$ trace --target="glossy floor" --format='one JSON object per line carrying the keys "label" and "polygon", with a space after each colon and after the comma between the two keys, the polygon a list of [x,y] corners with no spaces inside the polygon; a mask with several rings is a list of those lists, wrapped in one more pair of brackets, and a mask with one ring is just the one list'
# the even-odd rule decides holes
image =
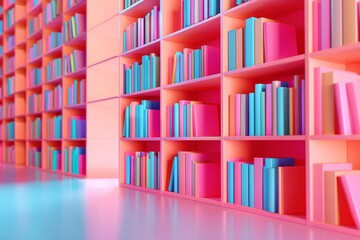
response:
{"label": "glossy floor", "polygon": [[255,239],[275,240],[282,239],[300,240],[309,239],[319,240],[337,239],[341,240],[360,239],[357,237],[283,221],[278,221],[268,218],[207,204],[137,191],[118,187],[118,180],[87,180],[70,178],[43,171],[8,165],[0,164],[0,240],[15,239],[37,240],[48,239],[99,239],[103,240],[120,239]]}

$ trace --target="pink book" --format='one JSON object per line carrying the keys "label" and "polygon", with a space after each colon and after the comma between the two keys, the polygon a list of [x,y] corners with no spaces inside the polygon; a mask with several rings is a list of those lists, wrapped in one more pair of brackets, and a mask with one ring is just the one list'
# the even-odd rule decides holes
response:
{"label": "pink book", "polygon": [[357,229],[360,229],[360,190],[358,186],[360,181],[360,174],[356,174],[352,175],[344,175],[339,177],[339,182],[342,187],[349,206],[352,217],[356,225]]}
{"label": "pink book", "polygon": [[254,158],[254,197],[255,195],[254,203],[254,207],[258,209],[263,209],[263,174],[264,158]]}
{"label": "pink book", "polygon": [[[147,175],[147,170],[146,165],[147,167],[147,162],[146,153],[144,152],[140,154],[142,154],[142,156],[140,160],[141,164],[140,169],[141,179],[140,177],[141,181],[141,187],[145,188],[147,187],[146,183]],[[144,155],[145,153],[145,157]]]}
{"label": "pink book", "polygon": [[279,81],[273,81],[272,84],[272,132],[274,136],[277,136],[277,88],[281,86],[281,82]]}
{"label": "pink book", "polygon": [[321,40],[321,44],[320,49],[327,49],[331,47],[331,0],[321,0],[320,2],[321,16],[321,23],[320,21],[321,27],[321,32],[320,36]]}
{"label": "pink book", "polygon": [[244,30],[245,29],[241,28],[236,31],[236,65],[236,69],[244,68],[243,67],[243,51],[244,43],[243,45],[244,39]]}
{"label": "pink book", "polygon": [[187,100],[180,100],[179,103],[179,127],[180,137],[184,137],[185,136],[184,133],[184,108],[185,104],[189,104],[191,102]]}
{"label": "pink book", "polygon": [[313,179],[314,177],[313,184],[314,194],[313,198],[314,214],[313,219],[317,222],[324,222],[325,218],[325,184],[324,175],[325,171],[344,170],[351,170],[352,168],[352,164],[348,163],[320,163],[318,164],[314,164],[313,167]]}
{"label": "pink book", "polygon": [[76,13],[75,16],[75,17],[77,21],[77,27],[78,35],[79,35],[84,32],[86,31],[86,16],[83,14]]}
{"label": "pink book", "polygon": [[209,161],[215,157],[211,154],[199,153],[186,153],[185,160],[186,161],[185,166],[185,189],[186,195],[190,195],[191,197],[193,190],[192,184],[193,180],[192,171],[192,166],[194,161]]}
{"label": "pink book", "polygon": [[204,0],[199,0],[199,21],[205,20],[204,19]]}
{"label": "pink book", "polygon": [[241,134],[241,94],[236,94],[235,97],[235,136],[240,136]]}
{"label": "pink book", "polygon": [[343,45],[343,22],[342,24],[343,17],[343,13],[342,4],[343,0],[331,0],[331,46],[332,48],[339,47]]}
{"label": "pink book", "polygon": [[346,84],[346,87],[348,100],[350,111],[352,128],[353,134],[360,134],[360,94],[359,96],[360,88],[360,82],[351,82]]}
{"label": "pink book", "polygon": [[294,56],[298,54],[297,46],[296,31],[293,26],[277,22],[264,22],[264,42],[265,62],[267,62],[284,58]]}
{"label": "pink book", "polygon": [[353,132],[351,126],[351,119],[349,107],[349,103],[346,90],[346,83],[343,82],[339,82],[334,84],[334,93],[336,110],[340,134],[347,135],[351,135]]}
{"label": "pink book", "polygon": [[148,112],[148,137],[160,137],[160,110],[149,109]]}
{"label": "pink book", "polygon": [[219,127],[219,119],[218,108],[216,105],[208,104],[194,104],[193,107],[192,111],[193,117],[193,123],[194,135],[195,137],[204,136],[219,136],[220,132]]}
{"label": "pink book", "polygon": [[233,94],[229,96],[229,136],[234,136],[236,135],[235,131],[236,119],[235,111],[236,107],[236,99],[235,101],[236,95]]}
{"label": "pink book", "polygon": [[184,54],[184,79],[185,81],[190,79],[189,70],[189,53],[190,53],[194,50],[189,48],[184,48],[183,52]]}
{"label": "pink book", "polygon": [[80,175],[86,175],[86,155],[79,155],[79,171]]}
{"label": "pink book", "polygon": [[337,181],[338,177],[345,175],[360,174],[360,171],[351,170],[349,171],[331,171],[325,172],[325,223],[336,225],[340,225],[340,211],[344,210],[342,206],[340,209],[339,198],[339,191]]}
{"label": "pink book", "polygon": [[191,5],[190,10],[190,21],[191,25],[195,23],[195,6],[194,8],[195,4],[195,1],[198,1],[196,0],[190,0],[190,7]]}
{"label": "pink book", "polygon": [[301,82],[300,77],[299,75],[295,75],[294,78],[294,133],[295,135],[299,135],[301,134],[300,129],[301,122],[300,115],[300,105],[301,107],[300,100],[300,87]]}
{"label": "pink book", "polygon": [[179,172],[179,193],[181,194],[185,194],[186,192],[186,174],[185,176],[186,168],[186,154],[191,153],[191,152],[180,151],[178,152]]}
{"label": "pink book", "polygon": [[270,136],[273,135],[272,128],[273,128],[272,124],[273,126],[272,117],[273,119],[272,112],[272,104],[273,106],[272,99],[272,84],[266,84],[265,101],[266,102],[265,105],[266,106],[265,113],[265,118],[266,136]]}
{"label": "pink book", "polygon": [[220,163],[210,162],[198,162],[194,161],[193,164],[194,186],[195,197],[206,198],[216,198],[220,197],[221,187],[221,172]]}
{"label": "pink book", "polygon": [[305,166],[288,166],[284,167],[279,167],[278,172],[278,188],[279,200],[278,205],[279,203],[279,214],[305,214],[306,210],[306,181],[305,174],[306,176]]}
{"label": "pink book", "polygon": [[136,112],[136,106],[140,104],[139,102],[131,102],[130,105],[130,136],[131,138],[135,138],[136,134],[136,116],[135,118]]}
{"label": "pink book", "polygon": [[241,205],[241,200],[242,202],[241,195],[242,197],[241,191],[242,193],[241,184],[241,171],[242,159],[239,159],[239,161],[236,161],[234,164],[234,199],[235,204]]}
{"label": "pink book", "polygon": [[319,0],[315,0],[312,2],[313,12],[313,51],[318,51],[319,49],[319,20],[318,22],[319,16]]}
{"label": "pink book", "polygon": [[220,48],[206,45],[204,47],[204,76],[210,76],[208,75],[218,74],[220,71]]}

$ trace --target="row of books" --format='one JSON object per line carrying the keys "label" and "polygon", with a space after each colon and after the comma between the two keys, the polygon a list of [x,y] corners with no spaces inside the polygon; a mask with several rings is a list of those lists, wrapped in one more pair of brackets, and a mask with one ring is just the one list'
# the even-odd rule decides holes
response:
{"label": "row of books", "polygon": [[295,158],[256,158],[251,162],[246,162],[239,158],[228,159],[227,166],[227,199],[228,203],[235,204],[281,214],[304,214],[306,210],[305,170],[305,166],[295,165]]}
{"label": "row of books", "polygon": [[300,76],[295,76],[293,82],[274,81],[269,84],[255,84],[255,92],[247,94],[235,94],[229,96],[229,136],[272,136],[295,135],[305,135],[305,80],[300,80]]}
{"label": "row of books", "polygon": [[42,166],[42,160],[41,151],[41,147],[31,147],[29,150],[29,166],[37,167],[41,168]]}
{"label": "row of books", "polygon": [[5,72],[8,73],[13,72],[15,69],[15,56],[10,56],[12,57],[5,58]]}
{"label": "row of books", "polygon": [[9,146],[5,147],[5,162],[14,164],[15,162],[15,149],[14,145]]}
{"label": "row of books", "polygon": [[45,68],[46,80],[46,81],[50,81],[58,78],[62,76],[62,58],[56,58],[52,60],[51,60]]}
{"label": "row of books", "polygon": [[57,115],[59,116],[54,116],[51,118],[46,119],[46,138],[49,139],[61,139],[62,137],[62,115]]}
{"label": "row of books", "polygon": [[5,103],[5,117],[8,118],[13,118],[15,115],[15,106],[14,102],[9,102]]}
{"label": "row of books", "polygon": [[42,29],[43,19],[42,20],[43,16],[41,12],[36,16],[35,16],[29,20],[28,26],[29,32],[29,36],[30,36],[37,32],[41,29]]}
{"label": "row of books", "polygon": [[125,112],[123,127],[123,137],[128,138],[135,138],[160,137],[160,102],[153,100],[142,100],[141,102],[135,101],[132,102],[126,107]]}
{"label": "row of books", "polygon": [[42,83],[42,69],[40,68],[33,68],[30,70],[29,79],[30,87],[33,87],[38,85]]}
{"label": "row of books", "polygon": [[181,3],[181,20],[182,28],[185,28],[202,21],[214,16],[220,13],[220,3],[222,3],[222,1],[218,0],[182,0]]}
{"label": "row of books", "polygon": [[44,93],[44,109],[45,111],[52,110],[62,109],[63,95],[63,90],[61,84],[58,84],[56,87],[51,90],[45,90]]}
{"label": "row of books", "polygon": [[218,159],[214,154],[194,152],[179,151],[177,155],[173,159],[168,162],[168,191],[201,198],[220,198],[221,194],[221,168]]}
{"label": "row of books", "polygon": [[42,119],[39,117],[34,118],[36,119],[30,120],[29,127],[29,138],[32,139],[42,139]]}
{"label": "row of books", "polygon": [[8,51],[14,48],[15,46],[15,35],[8,35],[7,38],[7,49]]}
{"label": "row of books", "polygon": [[156,40],[160,37],[160,11],[158,6],[154,6],[150,13],[148,13],[142,18],[138,18],[138,20],[132,24],[128,25],[123,33],[123,51],[125,52]]}
{"label": "row of books", "polygon": [[15,9],[14,7],[10,9],[6,12],[6,27],[8,28],[12,27],[15,23]]}
{"label": "row of books", "polygon": [[48,145],[46,155],[47,153],[47,166],[49,170],[57,171],[61,171],[62,163],[62,158],[61,147],[57,147],[49,146]]}
{"label": "row of books", "polygon": [[160,190],[160,168],[161,164],[160,157],[160,152],[125,152],[125,183],[127,184],[145,188],[156,189]]}
{"label": "row of books", "polygon": [[133,5],[134,4],[142,0],[124,0],[124,9],[126,9]]}
{"label": "row of books", "polygon": [[6,139],[9,140],[14,140],[15,138],[15,122],[13,121],[6,123],[5,136]]}
{"label": "row of books", "polygon": [[76,139],[86,138],[86,117],[84,116],[71,116],[68,121],[68,133],[71,139]]}
{"label": "row of books", "polygon": [[10,96],[10,95],[14,94],[15,90],[15,76],[10,76],[12,77],[8,77],[6,80],[6,96]]}
{"label": "row of books", "polygon": [[319,163],[313,165],[314,183],[314,196],[313,194],[314,205],[317,206],[314,210],[314,221],[328,223],[328,224],[348,226],[354,226],[358,229],[360,229],[360,213],[359,215],[360,205],[358,200],[359,192],[358,186],[360,179],[360,170],[353,170],[353,165],[350,163],[343,163],[339,162],[337,163]]}
{"label": "row of books", "polygon": [[69,55],[65,55],[63,58],[64,58],[64,73],[65,75],[70,73],[75,72],[85,67],[86,67],[86,52],[81,50],[74,50]]}
{"label": "row of books", "polygon": [[40,93],[35,93],[31,95],[30,94],[28,103],[29,109],[29,113],[31,114],[36,113],[40,113],[42,110],[42,100],[41,102],[42,94]]}
{"label": "row of books", "polygon": [[76,4],[82,1],[85,1],[83,0],[67,0],[67,9],[69,9],[75,5]]}
{"label": "row of books", "polygon": [[77,37],[83,33],[86,32],[86,15],[78,13],[75,13],[75,15],[71,17],[68,21],[64,21],[62,28],[63,38],[63,42],[64,42],[68,41]]}
{"label": "row of books", "polygon": [[358,26],[360,13],[360,2],[353,0],[315,0],[312,2],[313,8],[313,50],[316,51],[331,48],[338,47],[349,44],[356,44],[359,40],[359,30]]}
{"label": "row of books", "polygon": [[216,74],[220,72],[220,48],[207,45],[203,45],[198,49],[185,48],[182,52],[176,52],[173,58],[170,59],[169,69],[170,77],[169,75],[170,83],[176,83],[211,75]]}
{"label": "row of books", "polygon": [[74,80],[74,81],[67,89],[68,96],[67,97],[67,106],[74,106],[80,104],[85,104],[86,102],[86,90],[85,79],[81,79],[83,80]]}
{"label": "row of books", "polygon": [[345,135],[360,134],[360,117],[359,113],[360,105],[360,101],[358,94],[360,87],[359,83],[360,77],[357,73],[348,71],[329,68],[320,67],[314,69],[315,95],[315,135],[326,135],[341,134]]}
{"label": "row of books", "polygon": [[142,63],[136,62],[129,66],[130,65],[123,64],[124,78],[123,80],[124,84],[124,93],[127,94],[140,91],[158,87],[160,86],[160,57],[153,53],[151,54],[142,56]]}
{"label": "row of books", "polygon": [[265,18],[258,18],[252,17],[246,19],[244,28],[235,29],[228,32],[228,70],[230,71],[244,67],[248,67],[288,57],[294,56],[298,54],[296,32],[295,27],[290,25],[278,22]]}
{"label": "row of books", "polygon": [[86,149],[85,147],[75,146],[69,146],[64,149],[64,170],[65,172],[85,176],[86,174]]}
{"label": "row of books", "polygon": [[62,8],[62,0],[52,0],[45,6],[44,15],[44,20],[45,24],[47,24],[54,20],[59,16],[60,16]]}
{"label": "row of books", "polygon": [[29,50],[29,59],[30,61],[40,57],[42,56],[42,39],[39,39],[38,41],[33,44],[33,45]]}
{"label": "row of books", "polygon": [[166,135],[169,137],[189,137],[212,136],[220,136],[220,117],[218,107],[217,105],[204,103],[198,101],[180,100],[180,101],[166,107]]}
{"label": "row of books", "polygon": [[62,45],[63,41],[62,40],[62,32],[52,32],[47,36],[46,47],[46,52],[48,52]]}

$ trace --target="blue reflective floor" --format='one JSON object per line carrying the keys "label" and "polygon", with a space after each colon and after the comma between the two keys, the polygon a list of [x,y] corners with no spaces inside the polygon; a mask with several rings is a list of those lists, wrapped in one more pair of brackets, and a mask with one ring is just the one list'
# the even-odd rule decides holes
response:
{"label": "blue reflective floor", "polygon": [[117,180],[88,180],[69,178],[43,171],[8,165],[0,164],[0,240],[15,239],[37,240],[48,239],[100,239],[104,240],[113,239],[255,239],[275,240],[282,239],[300,240],[309,239],[319,240],[337,239],[341,240],[360,239],[358,237],[292,223],[281,221],[207,204],[127,189],[119,188]]}

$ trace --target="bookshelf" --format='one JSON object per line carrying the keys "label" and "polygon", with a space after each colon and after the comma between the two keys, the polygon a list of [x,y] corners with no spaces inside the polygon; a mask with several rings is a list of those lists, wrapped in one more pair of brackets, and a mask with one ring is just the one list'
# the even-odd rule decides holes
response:
{"label": "bookshelf", "polygon": [[[314,163],[351,163],[354,170],[359,170],[359,134],[345,135],[338,134],[324,135],[315,134],[316,113],[315,108],[314,70],[318,67],[324,67],[355,72],[359,75],[359,43],[354,43],[328,49],[314,51],[313,44],[315,37],[313,31],[313,1],[296,0],[291,2],[283,0],[278,1],[254,0],[237,5],[235,0],[220,1],[220,13],[182,29],[181,1],[159,1],[153,0],[131,1],[122,0],[120,4],[120,37],[119,41],[120,81],[120,119],[119,123],[121,135],[125,122],[125,110],[133,101],[150,100],[160,101],[160,137],[140,138],[120,138],[120,185],[126,187],[144,191],[159,193],[213,204],[270,217],[359,235],[359,230],[354,226],[336,225],[317,220],[315,216],[318,208],[325,208],[325,202],[319,204],[314,197],[317,180],[314,174]],[[229,96],[238,93],[249,93],[255,91],[255,84],[269,84],[275,80],[291,82],[295,75],[305,80],[305,98],[303,102],[305,128],[301,134],[279,136],[275,135],[255,136],[235,136],[230,133]],[[260,209],[228,203],[228,175],[227,168],[228,162],[241,157],[246,163],[251,163],[258,157],[294,158],[297,167],[302,168],[301,178],[295,182],[304,190],[300,203],[303,207],[300,212],[274,213]],[[264,17],[292,26],[295,30],[297,54],[251,66],[228,70],[228,31],[245,27],[245,20],[250,17]],[[168,190],[173,161],[179,151],[183,151],[212,154],[220,164],[221,178],[221,195],[217,198],[201,198],[173,192]],[[217,105],[219,109],[220,131],[219,136],[197,137],[169,137],[167,126],[167,106],[176,103],[180,100],[188,100],[201,101]],[[221,51],[219,72],[198,78],[175,83],[171,82],[173,71],[169,64],[169,59],[185,48],[197,49],[203,45],[217,46]],[[160,179],[160,190],[137,186],[133,183],[127,184],[127,157],[130,152],[160,152],[161,164]],[[135,62],[141,62],[141,57],[153,53],[160,55],[160,87],[125,93],[123,65],[130,66]],[[160,27],[161,38],[127,51],[123,51],[124,42],[123,33],[129,24],[146,15],[155,6],[159,6],[163,21]]]}

